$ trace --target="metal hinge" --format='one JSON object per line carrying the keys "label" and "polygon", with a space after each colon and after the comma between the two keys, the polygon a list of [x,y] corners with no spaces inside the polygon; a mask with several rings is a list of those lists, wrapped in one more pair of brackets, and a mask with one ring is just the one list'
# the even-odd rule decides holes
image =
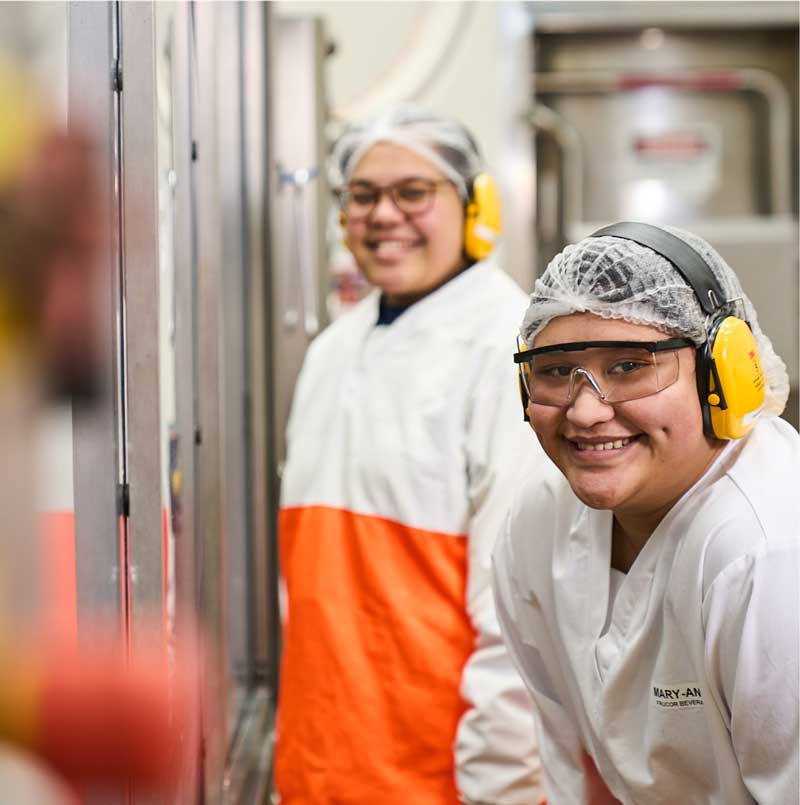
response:
{"label": "metal hinge", "polygon": [[114,92],[121,93],[123,89],[123,79],[121,63],[118,59],[114,59],[112,63],[112,89]]}
{"label": "metal hinge", "polygon": [[123,517],[130,517],[130,489],[128,483],[118,484],[117,491],[117,507],[118,511]]}

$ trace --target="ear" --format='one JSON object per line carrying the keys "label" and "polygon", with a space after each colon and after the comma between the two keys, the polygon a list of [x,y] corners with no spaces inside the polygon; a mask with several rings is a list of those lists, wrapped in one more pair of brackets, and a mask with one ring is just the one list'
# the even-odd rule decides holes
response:
{"label": "ear", "polygon": [[526,420],[530,428],[535,435],[536,431],[531,414],[531,404],[529,400],[526,409]]}

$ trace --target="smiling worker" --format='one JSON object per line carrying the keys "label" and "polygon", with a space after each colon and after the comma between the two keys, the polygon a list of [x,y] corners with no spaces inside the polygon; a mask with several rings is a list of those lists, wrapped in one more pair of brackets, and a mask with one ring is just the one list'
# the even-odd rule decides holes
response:
{"label": "smiling worker", "polygon": [[521,370],[526,411],[538,439],[563,476],[521,487],[495,554],[494,583],[504,638],[536,702],[548,805],[587,803],[734,805],[798,802],[798,673],[800,517],[796,488],[800,470],[800,436],[779,416],[787,400],[789,379],[731,268],[703,239],[676,229],[625,222],[607,227],[558,254],[537,283],[520,333],[525,344],[515,358]]}
{"label": "smiling worker", "polygon": [[284,805],[449,805],[459,802],[498,805],[534,805],[541,801],[531,702],[502,645],[490,588],[490,553],[510,500],[511,484],[530,449],[524,424],[515,415],[518,405],[506,344],[526,306],[526,296],[490,257],[500,227],[498,194],[469,133],[455,121],[415,109],[400,107],[343,134],[332,156],[340,178],[338,194],[346,242],[375,291],[312,343],[297,385],[288,431],[288,459],[282,482],[281,559],[288,604],[279,705],[276,770],[277,787]]}

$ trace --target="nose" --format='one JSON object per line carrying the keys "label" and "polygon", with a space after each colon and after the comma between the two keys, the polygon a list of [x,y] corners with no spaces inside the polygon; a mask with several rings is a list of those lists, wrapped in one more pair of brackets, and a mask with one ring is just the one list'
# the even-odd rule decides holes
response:
{"label": "nose", "polygon": [[615,417],[614,407],[600,398],[598,387],[592,381],[589,376],[579,376],[574,378],[573,397],[566,410],[566,418],[570,423],[582,428],[588,428],[596,424],[609,421]]}
{"label": "nose", "polygon": [[405,219],[404,215],[394,203],[389,192],[382,191],[369,217],[371,222],[384,223],[394,223]]}

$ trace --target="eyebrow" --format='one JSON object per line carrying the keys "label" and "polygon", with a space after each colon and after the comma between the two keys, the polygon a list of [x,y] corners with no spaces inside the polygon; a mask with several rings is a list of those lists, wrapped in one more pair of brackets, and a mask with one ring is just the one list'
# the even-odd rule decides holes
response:
{"label": "eyebrow", "polygon": [[417,180],[428,181],[438,181],[436,178],[416,175],[410,175],[382,185],[373,181],[365,179],[351,179],[348,184],[349,186],[356,185],[366,185],[372,187],[395,185],[404,182]]}

